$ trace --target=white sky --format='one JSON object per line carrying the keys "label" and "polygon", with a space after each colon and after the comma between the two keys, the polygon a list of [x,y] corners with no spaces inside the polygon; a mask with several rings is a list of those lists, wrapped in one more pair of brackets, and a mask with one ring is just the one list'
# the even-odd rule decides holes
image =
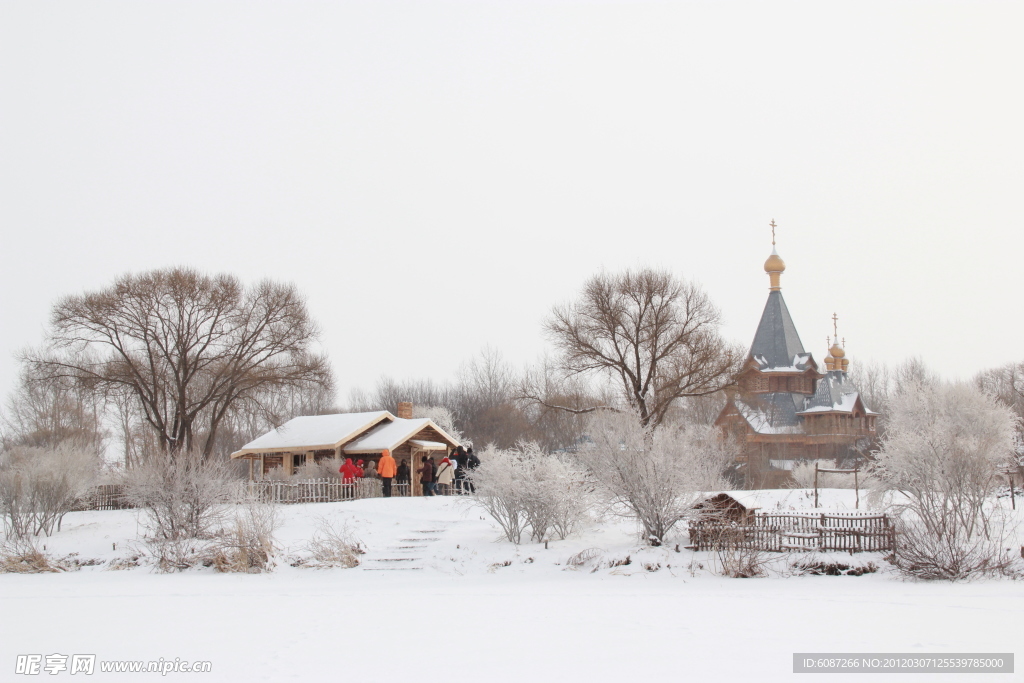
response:
{"label": "white sky", "polygon": [[1024,328],[1020,311],[1024,153],[1024,3],[484,3],[26,2],[0,4],[0,394],[15,380],[14,351],[41,340],[50,306],[60,295],[105,287],[120,273],[173,265],[293,281],[306,293],[337,372],[342,400],[352,386],[372,387],[378,376],[446,378],[488,342],[518,365],[542,353],[541,320],[599,270],[662,265],[702,283],[725,313],[727,335],[749,345],[766,296],[771,218],[779,223],[778,248],[788,267],[782,288],[805,345],[820,361],[836,310],[852,364],[871,358],[895,363],[915,353],[946,376],[959,377],[1024,356],[1015,345]]}

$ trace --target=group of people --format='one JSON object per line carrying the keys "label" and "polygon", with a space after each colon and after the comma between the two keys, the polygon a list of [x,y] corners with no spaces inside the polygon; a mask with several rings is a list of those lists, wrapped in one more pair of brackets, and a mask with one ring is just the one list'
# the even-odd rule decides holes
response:
{"label": "group of people", "polygon": [[[425,496],[450,495],[453,491],[457,493],[473,492],[473,484],[466,476],[480,464],[479,458],[474,454],[472,446],[466,448],[458,446],[436,464],[431,456],[423,455],[421,468],[417,469]],[[377,462],[372,460],[366,461],[359,459],[355,463],[348,457],[339,470],[344,483],[352,483],[359,478],[378,478],[382,481],[383,497],[391,497],[393,483],[408,484],[411,480],[410,466],[405,459],[398,463],[386,448]]]}
{"label": "group of people", "polygon": [[345,462],[339,469],[344,483],[351,483],[360,478],[378,478],[382,480],[383,497],[391,497],[393,482],[408,484],[411,480],[409,463],[404,460],[397,464],[389,450],[384,449],[378,463],[372,460],[365,462],[361,459],[353,463],[351,458],[347,458]]}
{"label": "group of people", "polygon": [[480,464],[479,458],[474,454],[472,446],[467,449],[460,445],[436,464],[431,457],[424,455],[422,459],[422,466],[417,470],[423,490],[423,495],[427,496],[442,495],[450,495],[453,491],[457,493],[472,492],[473,488],[472,481],[466,476]]}

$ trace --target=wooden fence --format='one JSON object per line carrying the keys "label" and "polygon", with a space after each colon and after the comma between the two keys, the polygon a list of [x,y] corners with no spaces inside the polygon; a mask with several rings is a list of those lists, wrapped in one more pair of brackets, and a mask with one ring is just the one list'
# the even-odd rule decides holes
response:
{"label": "wooden fence", "polygon": [[[357,479],[351,482],[344,482],[336,477],[319,479],[288,481],[273,481],[265,480],[244,482],[243,489],[245,493],[263,502],[286,504],[330,502],[337,502],[383,496],[382,482],[378,479]],[[411,494],[409,483],[392,483],[392,497],[405,497]]]}
{"label": "wooden fence", "polygon": [[[263,502],[287,504],[325,502],[336,502],[384,496],[380,479],[358,479],[354,482],[344,483],[337,477],[311,480],[275,481],[266,480],[241,482],[237,497],[252,497]],[[88,495],[80,499],[75,509],[80,511],[129,509],[133,507],[126,499],[123,484],[107,484],[95,487]],[[411,485],[407,483],[392,483],[392,497],[406,497],[411,495]]]}
{"label": "wooden fence", "polygon": [[96,486],[87,496],[79,500],[76,510],[114,510],[127,509],[133,507],[126,499],[123,484],[105,484]]}
{"label": "wooden fence", "polygon": [[741,524],[710,518],[691,522],[689,530],[691,548],[697,550],[734,549],[738,548],[779,552],[788,551],[813,551],[881,552],[894,550],[895,530],[887,515],[866,513],[756,513],[752,524]]}

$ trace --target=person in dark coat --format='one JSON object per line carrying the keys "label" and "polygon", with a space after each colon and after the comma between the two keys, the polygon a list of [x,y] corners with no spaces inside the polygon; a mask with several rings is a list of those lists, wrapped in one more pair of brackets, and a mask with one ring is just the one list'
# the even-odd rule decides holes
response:
{"label": "person in dark coat", "polygon": [[397,483],[402,484],[408,484],[411,478],[410,473],[410,468],[408,462],[404,459],[399,462],[396,478]]}
{"label": "person in dark coat", "polygon": [[421,476],[421,481],[424,496],[435,496],[435,487],[434,474],[435,470],[433,462],[428,456],[422,456],[422,465],[417,471]]}
{"label": "person in dark coat", "polygon": [[472,473],[480,464],[480,460],[475,454],[472,446],[469,446],[466,452],[466,467],[465,474],[466,480],[465,484],[468,491],[472,493],[475,492],[475,488],[472,482]]}
{"label": "person in dark coat", "polygon": [[466,490],[465,481],[468,460],[466,451],[461,445],[453,450],[449,457],[454,463],[456,468],[454,472],[454,486],[456,493],[461,494]]}

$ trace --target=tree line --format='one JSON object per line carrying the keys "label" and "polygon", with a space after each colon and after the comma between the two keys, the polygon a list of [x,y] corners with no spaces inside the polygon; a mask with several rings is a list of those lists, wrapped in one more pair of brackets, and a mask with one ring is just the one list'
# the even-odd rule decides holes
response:
{"label": "tree line", "polygon": [[[647,268],[591,276],[573,300],[553,307],[541,331],[550,343],[550,354],[528,368],[516,369],[492,346],[467,361],[451,381],[391,377],[385,372],[372,390],[355,389],[339,403],[331,360],[317,350],[321,332],[296,286],[265,280],[248,286],[230,274],[209,275],[184,267],[120,276],[106,289],[63,297],[54,304],[43,344],[20,354],[20,376],[0,416],[0,446],[52,447],[69,440],[119,455],[126,468],[137,464],[145,453],[194,451],[220,460],[251,439],[298,415],[388,409],[407,399],[423,409],[448,411],[450,426],[480,446],[509,449],[524,440],[550,451],[574,450],[585,437],[587,417],[597,412],[634,413],[644,427],[680,422],[707,424],[716,418],[744,354],[744,348],[721,337],[721,313],[701,287],[666,271]],[[867,405],[879,413],[882,434],[898,387],[934,377],[919,358],[898,365],[857,364],[851,374]],[[1024,362],[980,372],[972,382],[1024,418]]]}

